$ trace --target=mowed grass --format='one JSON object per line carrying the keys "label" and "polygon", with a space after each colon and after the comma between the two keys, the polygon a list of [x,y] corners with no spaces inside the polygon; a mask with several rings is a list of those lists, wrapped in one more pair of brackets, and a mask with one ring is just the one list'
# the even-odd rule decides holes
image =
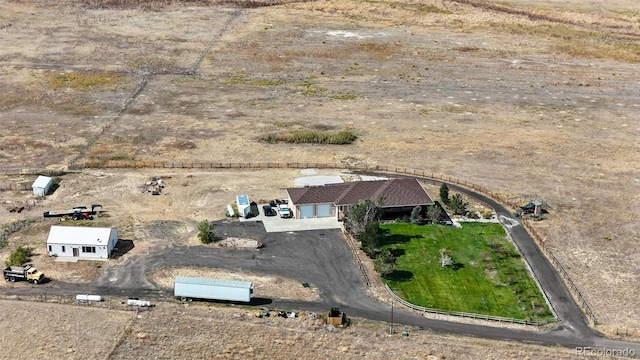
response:
{"label": "mowed grass", "polygon": [[[384,281],[400,296],[407,301],[416,305],[447,311],[457,311],[521,319],[532,321],[546,319],[552,317],[543,297],[529,273],[514,245],[509,242],[501,225],[493,223],[465,223],[462,228],[437,225],[416,225],[407,223],[381,225],[388,232],[382,249],[390,249],[397,258],[398,268]],[[453,266],[443,268],[440,264],[440,249],[449,249],[453,260]]]}

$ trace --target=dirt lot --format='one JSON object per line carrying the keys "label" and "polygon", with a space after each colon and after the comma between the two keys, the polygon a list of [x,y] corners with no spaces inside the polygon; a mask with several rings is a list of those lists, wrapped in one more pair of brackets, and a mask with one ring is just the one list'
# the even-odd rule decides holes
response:
{"label": "dirt lot", "polygon": [[[266,318],[255,318],[255,312],[241,307],[229,308],[197,304],[182,305],[162,302],[150,310],[143,309],[138,313],[116,303],[109,304],[111,309],[104,307],[35,302],[1,300],[0,313],[2,317],[0,343],[3,350],[3,358],[21,358],[28,348],[31,355],[44,359],[84,359],[88,358],[135,359],[148,357],[181,359],[192,358],[210,358],[233,359],[244,357],[259,359],[273,359],[276,353],[279,359],[332,359],[342,358],[348,354],[351,358],[387,359],[391,356],[404,359],[478,359],[477,348],[484,348],[482,358],[504,358],[572,359],[573,350],[554,347],[537,347],[532,345],[469,339],[433,334],[415,329],[398,327],[397,332],[408,331],[409,337],[404,339],[399,334],[388,336],[388,325],[353,319],[353,325],[342,329],[326,326],[324,321],[326,314],[298,314],[300,317],[286,319],[275,316],[275,312]],[[50,331],[44,332],[36,327],[20,327],[21,337],[8,336],[18,330],[10,324],[18,324],[46,323]]]}
{"label": "dirt lot", "polygon": [[[387,2],[315,1],[268,7],[170,6],[150,10],[57,3],[0,2],[0,161],[3,168],[49,167],[64,168],[70,160],[97,160],[341,162],[406,166],[459,177],[510,196],[536,194],[551,206],[547,219],[535,224],[593,309],[603,332],[638,331],[640,315],[638,254],[640,235],[640,187],[639,158],[640,110],[638,61],[639,15],[635,1],[550,1],[534,2],[519,0],[473,6],[474,1]],[[63,177],[60,189],[33,210],[19,214],[1,211],[1,224],[20,218],[38,218],[38,222],[13,235],[0,253],[3,259],[18,244],[44,244],[48,222],[39,218],[42,211],[92,203],[102,203],[108,212],[94,222],[118,226],[123,238],[135,241],[131,254],[153,251],[155,246],[196,244],[197,220],[221,218],[224,206],[240,191],[258,200],[279,196],[297,174],[293,171],[157,172],[156,171],[90,171]],[[353,129],[360,137],[352,146],[332,146],[269,144],[256,141],[264,134],[298,128]],[[141,185],[154,175],[168,176],[166,195],[141,194]],[[64,265],[77,282],[88,281],[101,264]],[[27,192],[1,191],[2,203],[32,199]],[[1,177],[0,186],[32,182],[32,177]],[[35,263],[45,269],[53,266],[39,255]]]}

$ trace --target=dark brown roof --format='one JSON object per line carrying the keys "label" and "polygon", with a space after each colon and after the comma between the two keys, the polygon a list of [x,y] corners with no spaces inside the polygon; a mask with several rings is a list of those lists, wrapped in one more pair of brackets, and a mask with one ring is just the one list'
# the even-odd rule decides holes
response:
{"label": "dark brown roof", "polygon": [[362,200],[369,199],[375,202],[381,195],[384,199],[384,203],[383,207],[391,207],[425,205],[435,204],[428,194],[416,179],[392,179],[390,180],[362,181],[338,184],[329,184],[322,186],[295,188],[288,188],[287,192],[293,204],[297,205],[323,203],[331,203],[335,205],[352,205],[357,203]]}

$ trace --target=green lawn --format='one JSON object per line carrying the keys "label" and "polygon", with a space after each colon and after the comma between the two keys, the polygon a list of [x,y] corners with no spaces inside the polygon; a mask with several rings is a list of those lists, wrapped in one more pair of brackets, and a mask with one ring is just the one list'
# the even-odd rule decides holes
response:
{"label": "green lawn", "polygon": [[[384,224],[380,227],[387,231],[382,248],[391,250],[397,258],[398,267],[385,281],[402,298],[416,305],[447,311],[457,311],[515,318],[533,321],[553,317],[515,247],[509,242],[501,225],[493,223],[465,223],[462,228],[438,225],[416,225],[408,223]],[[443,247],[452,253],[453,265],[444,269],[440,264],[440,251]]]}

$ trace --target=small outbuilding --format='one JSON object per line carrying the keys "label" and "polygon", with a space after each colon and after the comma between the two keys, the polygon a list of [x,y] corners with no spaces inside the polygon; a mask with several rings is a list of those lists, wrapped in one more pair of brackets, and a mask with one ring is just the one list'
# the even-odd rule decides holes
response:
{"label": "small outbuilding", "polygon": [[116,228],[98,227],[57,226],[56,226],[51,226],[47,242],[47,253],[49,256],[70,257],[81,259],[93,260],[108,259],[118,240],[118,233]]}
{"label": "small outbuilding", "polygon": [[39,175],[35,181],[32,185],[33,192],[34,196],[46,196],[47,194],[50,190],[53,184],[53,179],[50,177]]}
{"label": "small outbuilding", "polygon": [[236,196],[236,202],[238,213],[238,215],[244,217],[249,213],[250,213],[250,204],[248,195],[241,194]]}

